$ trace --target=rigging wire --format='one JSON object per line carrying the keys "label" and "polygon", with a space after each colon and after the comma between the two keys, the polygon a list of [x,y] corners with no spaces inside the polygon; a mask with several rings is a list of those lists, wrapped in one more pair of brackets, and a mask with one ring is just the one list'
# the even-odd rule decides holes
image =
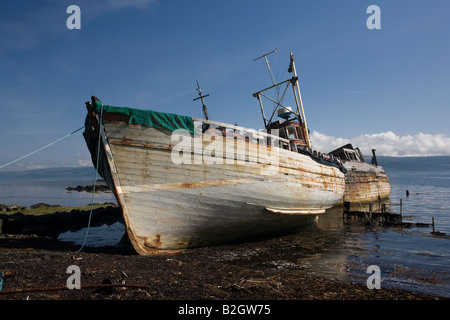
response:
{"label": "rigging wire", "polygon": [[62,140],[70,136],[84,128],[86,126],[83,126],[78,129],[56,140],[36,150],[23,156],[12,161],[1,166],[0,165],[0,169],[1,169],[15,163],[28,157],[45,149]]}
{"label": "rigging wire", "polygon": [[[90,228],[91,223],[94,204],[94,199],[98,176],[98,171],[100,154],[101,142],[102,123],[103,103],[100,112],[99,131],[99,135],[97,149],[96,172],[95,176],[94,181],[93,191],[91,201],[91,206],[85,236],[82,244],[79,249],[73,252],[69,252],[68,255],[73,255],[80,252],[85,246],[88,235]],[[86,127],[82,125],[82,127],[54,141],[26,155],[12,161],[4,165],[0,166],[0,169],[10,165],[30,156],[45,149],[58,142],[74,134],[84,128]],[[66,253],[54,252],[47,252],[27,252],[29,253],[40,254],[38,253],[53,254],[64,254]],[[22,253],[20,252],[1,252],[7,254],[18,253]]]}

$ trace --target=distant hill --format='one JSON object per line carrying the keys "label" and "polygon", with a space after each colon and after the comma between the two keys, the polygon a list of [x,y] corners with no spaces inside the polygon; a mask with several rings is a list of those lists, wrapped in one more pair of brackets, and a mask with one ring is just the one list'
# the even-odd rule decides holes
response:
{"label": "distant hill", "polygon": [[[395,157],[377,156],[377,160],[378,164],[384,168],[388,172],[393,170],[400,171],[412,171],[416,170],[425,171],[450,171],[450,156],[440,156],[418,157]],[[369,156],[365,158],[370,162],[372,158]]]}
{"label": "distant hill", "polygon": [[82,178],[94,178],[96,173],[95,168],[93,167],[59,167],[55,168],[51,168],[30,170],[20,171],[0,172],[0,179],[9,180],[17,180],[50,179],[64,179],[69,180],[73,179],[76,180]]}

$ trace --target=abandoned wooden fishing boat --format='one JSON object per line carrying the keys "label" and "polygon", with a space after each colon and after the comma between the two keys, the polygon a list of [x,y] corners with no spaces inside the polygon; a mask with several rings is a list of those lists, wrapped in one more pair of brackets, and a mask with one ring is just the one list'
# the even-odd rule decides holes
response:
{"label": "abandoned wooden fishing boat", "polygon": [[[306,151],[307,137],[292,139],[269,133],[209,120],[168,113],[105,105],[93,96],[86,104],[88,110],[84,135],[94,165],[110,187],[122,209],[128,237],[136,251],[143,255],[222,243],[264,234],[295,229],[308,223],[314,222],[318,214],[323,213],[342,198],[345,187],[343,168],[337,163]],[[281,131],[294,130],[299,134],[303,132],[305,124],[297,113],[295,128],[292,120],[287,121]],[[297,77],[295,71],[290,83],[294,89],[298,89]]]}
{"label": "abandoned wooden fishing boat", "polygon": [[359,148],[353,148],[352,144],[347,144],[339,148],[330,152],[330,154],[340,159],[347,171],[345,175],[346,186],[343,201],[346,202],[365,203],[385,200],[389,197],[390,191],[390,185],[388,177],[383,168],[378,165],[374,148],[372,151],[373,155],[372,162],[368,163],[364,156],[361,152]]}

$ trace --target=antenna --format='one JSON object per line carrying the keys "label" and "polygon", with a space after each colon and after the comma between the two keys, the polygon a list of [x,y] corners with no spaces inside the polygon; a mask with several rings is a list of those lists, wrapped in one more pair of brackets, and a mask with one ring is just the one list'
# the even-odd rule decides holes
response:
{"label": "antenna", "polygon": [[275,50],[274,50],[259,57],[253,60],[254,61],[256,61],[264,57],[265,59],[266,64],[271,78],[272,84],[275,85],[275,80],[268,61],[267,56],[273,53],[276,53],[277,51],[276,47]]}
{"label": "antenna", "polygon": [[209,118],[206,106],[203,99],[204,98],[209,96],[209,94],[205,95],[202,95],[201,89],[197,79],[197,89],[196,89],[198,93],[199,97],[192,100],[195,101],[201,98],[202,104],[202,106],[206,121],[207,120],[209,120]]}
{"label": "antenna", "polygon": [[[274,86],[276,85],[274,76],[272,72],[268,61],[267,56],[273,53],[277,53],[277,48],[274,48],[276,49],[259,57],[253,60],[254,61],[256,61],[264,57],[269,73],[272,83]],[[276,95],[277,101],[279,98],[279,93],[280,89],[277,85],[276,88]],[[275,107],[276,109],[276,106]]]}

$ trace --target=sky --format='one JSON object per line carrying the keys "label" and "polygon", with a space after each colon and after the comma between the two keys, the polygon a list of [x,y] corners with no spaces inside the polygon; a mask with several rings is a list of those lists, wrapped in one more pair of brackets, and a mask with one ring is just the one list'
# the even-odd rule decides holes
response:
{"label": "sky", "polygon": [[[201,103],[197,101],[196,80],[200,83],[203,93],[211,95],[206,100],[210,119],[257,129],[264,128],[258,101],[251,94],[272,84],[264,59],[253,61],[257,57],[277,49],[268,59],[276,81],[288,80],[289,51],[294,53],[303,103],[313,148],[325,153],[349,142],[369,155],[372,148],[377,149],[377,155],[394,156],[450,155],[450,34],[450,1],[321,0],[317,1],[295,0],[202,0],[97,0],[43,0],[39,1],[1,0],[0,5],[0,166],[42,147],[82,127],[86,113],[85,104],[93,94],[109,105],[134,107],[203,118]],[[20,170],[51,167],[93,165],[80,131],[40,152],[0,170]],[[66,9],[72,4],[80,8],[80,29],[69,29],[66,24],[73,14]],[[367,24],[374,12],[366,12],[370,4],[380,7],[380,29],[368,29]],[[274,105],[267,101],[264,106],[270,111]]]}

